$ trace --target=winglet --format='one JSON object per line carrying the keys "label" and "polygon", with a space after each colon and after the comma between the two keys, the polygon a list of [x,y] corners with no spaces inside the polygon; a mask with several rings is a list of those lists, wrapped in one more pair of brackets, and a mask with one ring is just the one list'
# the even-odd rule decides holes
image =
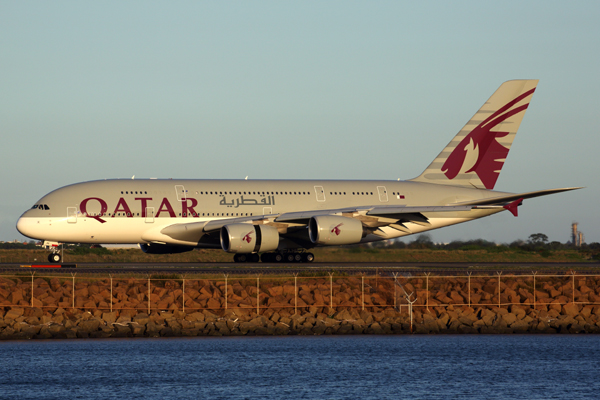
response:
{"label": "winglet", "polygon": [[518,206],[521,205],[524,199],[522,198],[520,198],[510,203],[503,206],[503,208],[507,209],[509,211],[516,217],[518,216]]}

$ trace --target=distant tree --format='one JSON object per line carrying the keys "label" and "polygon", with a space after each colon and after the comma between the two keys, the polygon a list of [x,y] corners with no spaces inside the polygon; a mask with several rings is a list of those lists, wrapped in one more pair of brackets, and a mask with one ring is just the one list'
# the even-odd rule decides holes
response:
{"label": "distant tree", "polygon": [[392,248],[400,249],[404,249],[408,246],[403,241],[399,239],[396,239],[391,241],[390,246]]}
{"label": "distant tree", "polygon": [[420,234],[414,241],[409,244],[408,248],[425,249],[431,248],[435,245],[434,244],[429,234]]}
{"label": "distant tree", "polygon": [[548,242],[548,236],[542,233],[536,233],[529,236],[528,241],[530,243],[533,245],[537,246],[544,245]]}

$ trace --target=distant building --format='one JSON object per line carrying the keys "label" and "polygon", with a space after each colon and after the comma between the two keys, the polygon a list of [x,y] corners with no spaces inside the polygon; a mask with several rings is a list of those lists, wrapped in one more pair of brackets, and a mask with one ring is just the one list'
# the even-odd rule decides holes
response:
{"label": "distant building", "polygon": [[585,243],[584,236],[582,232],[578,231],[578,222],[573,222],[572,224],[571,237],[571,242],[574,246],[579,247],[584,243]]}

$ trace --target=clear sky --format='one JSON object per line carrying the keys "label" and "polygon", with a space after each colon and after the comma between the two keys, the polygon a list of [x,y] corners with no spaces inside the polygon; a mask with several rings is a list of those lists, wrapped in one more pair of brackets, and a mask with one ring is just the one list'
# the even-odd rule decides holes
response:
{"label": "clear sky", "polygon": [[480,238],[505,243],[540,232],[561,243],[569,240],[570,224],[577,220],[588,242],[600,242],[598,166],[600,67],[600,3],[596,1],[408,2],[393,1],[237,2],[71,1],[40,2],[0,0],[0,186],[0,240],[25,239],[15,229],[17,218],[47,192],[70,183],[107,178],[172,178],[409,179],[418,176],[504,80],[532,78],[541,80],[495,188],[502,191],[521,192],[559,187],[586,186],[585,190],[526,200],[517,219],[507,212],[470,223],[431,232],[434,242]]}

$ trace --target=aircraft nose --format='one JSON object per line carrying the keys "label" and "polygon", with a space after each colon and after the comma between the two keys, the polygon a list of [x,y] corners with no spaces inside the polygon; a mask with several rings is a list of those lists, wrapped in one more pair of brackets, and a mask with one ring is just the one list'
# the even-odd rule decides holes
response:
{"label": "aircraft nose", "polygon": [[35,235],[35,231],[34,229],[35,225],[35,220],[31,218],[28,218],[21,216],[17,222],[16,229],[23,235],[32,238],[36,238]]}

